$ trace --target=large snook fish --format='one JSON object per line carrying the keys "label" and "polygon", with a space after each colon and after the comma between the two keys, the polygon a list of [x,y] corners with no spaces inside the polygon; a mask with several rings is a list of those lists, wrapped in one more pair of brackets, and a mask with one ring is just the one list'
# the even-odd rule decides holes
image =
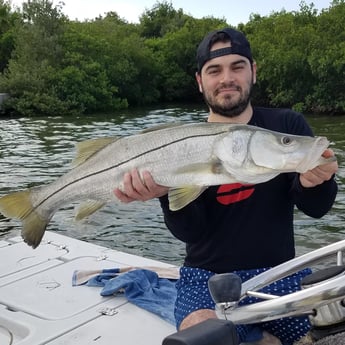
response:
{"label": "large snook fish", "polygon": [[141,173],[146,170],[151,173],[156,183],[170,187],[169,194],[169,208],[174,211],[181,209],[200,195],[208,186],[238,182],[251,184],[265,182],[283,172],[304,172],[328,161],[320,156],[330,143],[325,137],[314,137],[297,136],[279,133],[247,125],[212,123],[200,123],[196,124],[177,124],[159,127],[130,136],[118,138],[103,138],[77,143],[78,152],[73,169],[50,184],[7,195],[0,199],[0,212],[7,217],[19,219],[23,222],[22,235],[25,242],[35,248],[40,243],[47,225],[57,210],[65,204],[77,201],[89,201],[79,208],[77,219],[88,216],[107,203],[116,200],[113,190],[122,187],[123,174],[135,168]]}

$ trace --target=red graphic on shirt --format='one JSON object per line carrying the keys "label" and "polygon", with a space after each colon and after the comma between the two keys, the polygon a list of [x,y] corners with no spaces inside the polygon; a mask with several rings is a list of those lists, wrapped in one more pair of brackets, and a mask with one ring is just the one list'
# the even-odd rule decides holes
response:
{"label": "red graphic on shirt", "polygon": [[217,195],[217,200],[220,204],[227,205],[238,202],[245,199],[249,198],[253,193],[255,189],[252,185],[248,184],[244,185],[239,183],[233,183],[235,184],[230,184],[222,185],[218,188]]}

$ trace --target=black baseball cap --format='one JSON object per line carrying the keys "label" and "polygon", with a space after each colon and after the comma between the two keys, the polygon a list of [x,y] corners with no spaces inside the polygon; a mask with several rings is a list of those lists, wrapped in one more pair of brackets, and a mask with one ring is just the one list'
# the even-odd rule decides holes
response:
{"label": "black baseball cap", "polygon": [[[217,30],[213,31],[206,35],[199,45],[197,51],[197,64],[198,72],[200,73],[202,68],[206,62],[214,58],[225,55],[232,54],[237,54],[246,57],[252,64],[253,62],[250,45],[244,34],[234,29],[230,28],[223,28],[225,29]],[[227,47],[211,51],[211,44],[213,44],[212,40],[215,35],[220,33],[224,33],[229,39],[231,43],[231,47]]]}

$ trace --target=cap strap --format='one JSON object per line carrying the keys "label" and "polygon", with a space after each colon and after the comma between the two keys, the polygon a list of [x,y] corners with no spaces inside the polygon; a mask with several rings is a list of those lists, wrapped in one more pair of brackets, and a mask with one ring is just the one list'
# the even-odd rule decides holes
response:
{"label": "cap strap", "polygon": [[232,54],[236,54],[244,56],[251,60],[248,54],[248,53],[244,47],[242,47],[235,45],[236,46],[227,47],[211,51],[210,50],[209,56],[209,60],[214,58],[226,55]]}

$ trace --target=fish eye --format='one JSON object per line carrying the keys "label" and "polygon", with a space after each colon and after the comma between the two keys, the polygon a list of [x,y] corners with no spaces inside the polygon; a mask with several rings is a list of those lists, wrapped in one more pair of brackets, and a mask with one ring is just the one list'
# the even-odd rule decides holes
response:
{"label": "fish eye", "polygon": [[285,145],[290,145],[292,142],[293,141],[291,137],[287,136],[283,136],[281,139],[282,144]]}

